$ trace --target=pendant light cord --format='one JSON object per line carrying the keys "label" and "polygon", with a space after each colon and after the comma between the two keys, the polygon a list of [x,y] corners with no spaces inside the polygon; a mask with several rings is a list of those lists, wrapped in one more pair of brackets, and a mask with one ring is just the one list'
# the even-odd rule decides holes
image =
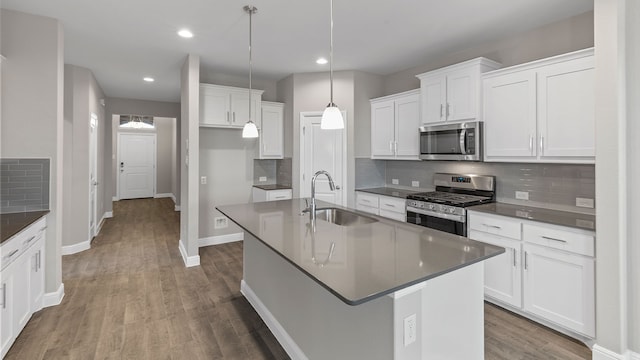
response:
{"label": "pendant light cord", "polygon": [[249,11],[250,20],[249,27],[249,121],[252,122],[251,109],[252,87],[252,15],[256,9],[252,6],[250,6],[248,11]]}
{"label": "pendant light cord", "polygon": [[333,65],[332,67],[333,61],[333,0],[330,0],[330,59],[329,63],[330,67],[330,106],[336,106],[334,105],[333,96]]}

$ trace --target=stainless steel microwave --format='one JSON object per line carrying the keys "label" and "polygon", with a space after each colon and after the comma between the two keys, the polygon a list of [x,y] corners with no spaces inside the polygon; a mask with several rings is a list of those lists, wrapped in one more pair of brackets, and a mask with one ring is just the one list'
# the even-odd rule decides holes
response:
{"label": "stainless steel microwave", "polygon": [[482,122],[463,122],[461,123],[426,126],[419,127],[420,137],[420,159],[425,160],[447,160],[470,161],[483,161],[482,152]]}

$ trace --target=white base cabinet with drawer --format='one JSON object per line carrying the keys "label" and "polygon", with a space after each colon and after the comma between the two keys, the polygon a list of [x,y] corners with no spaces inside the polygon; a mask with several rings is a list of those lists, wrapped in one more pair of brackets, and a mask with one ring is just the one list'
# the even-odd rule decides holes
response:
{"label": "white base cabinet with drawer", "polygon": [[42,309],[44,292],[44,252],[46,220],[42,218],[2,244],[0,251],[2,255],[2,269],[0,273],[0,341],[1,357],[4,357],[19,334],[26,325],[33,313]]}
{"label": "white base cabinet with drawer", "polygon": [[287,200],[292,199],[292,189],[288,189],[266,190],[253,187],[252,193],[253,201],[254,202],[276,201],[281,200]]}
{"label": "white base cabinet with drawer", "polygon": [[477,212],[468,211],[469,238],[506,248],[505,253],[485,261],[485,295],[486,299],[583,341],[595,338],[595,263],[594,255],[595,241],[595,234],[589,231],[496,215]]}
{"label": "white base cabinet with drawer", "polygon": [[392,219],[405,222],[406,220],[406,201],[405,199],[356,191],[356,209],[362,211],[370,213]]}

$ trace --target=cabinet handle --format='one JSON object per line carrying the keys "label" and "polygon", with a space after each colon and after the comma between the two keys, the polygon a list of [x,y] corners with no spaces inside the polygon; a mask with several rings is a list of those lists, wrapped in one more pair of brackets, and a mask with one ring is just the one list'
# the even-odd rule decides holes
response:
{"label": "cabinet handle", "polygon": [[37,267],[36,271],[40,269],[41,269],[41,250],[39,250],[37,254],[37,263],[36,261]]}
{"label": "cabinet handle", "polygon": [[371,201],[366,199],[360,199],[360,201],[368,203],[372,202]]}
{"label": "cabinet handle", "polygon": [[31,243],[31,241],[33,241],[34,240],[36,236],[35,235],[33,236],[23,243],[23,244],[27,245]]}
{"label": "cabinet handle", "polygon": [[515,267],[517,266],[516,261],[516,252],[515,248],[512,248],[513,264],[514,268]]}
{"label": "cabinet handle", "polygon": [[397,141],[394,141],[394,154],[398,155],[397,154],[397,145],[398,145]]}
{"label": "cabinet handle", "polygon": [[13,251],[6,257],[9,259],[19,251],[19,249],[17,249]]}
{"label": "cabinet handle", "polygon": [[450,112],[450,105],[451,104],[447,103],[446,108],[446,118],[449,118]]}
{"label": "cabinet handle", "polygon": [[531,154],[533,154],[533,135],[530,135],[529,144],[530,155]]}
{"label": "cabinet handle", "polygon": [[236,116],[234,111],[233,113],[233,123],[237,122],[236,121]]}
{"label": "cabinet handle", "polygon": [[483,222],[483,225],[488,227],[497,229],[501,229],[501,227],[500,226],[485,224]]}
{"label": "cabinet handle", "polygon": [[46,226],[42,228],[38,231],[41,232],[47,229],[47,226]]}
{"label": "cabinet handle", "polygon": [[389,143],[389,148],[390,152],[393,152],[393,140],[390,140]]}
{"label": "cabinet handle", "polygon": [[540,147],[541,155],[544,155],[544,136],[541,135],[540,138]]}
{"label": "cabinet handle", "polygon": [[2,294],[3,292],[2,299],[2,308],[5,309],[6,309],[6,283],[3,283],[2,288]]}
{"label": "cabinet handle", "polygon": [[277,196],[273,199],[284,199],[287,197],[285,196]]}
{"label": "cabinet handle", "polygon": [[230,120],[230,113],[228,110],[226,114],[227,116],[227,121],[228,123],[232,122]]}
{"label": "cabinet handle", "polygon": [[552,237],[542,236],[543,239],[556,241],[564,243],[567,243],[567,241],[562,239],[554,238]]}
{"label": "cabinet handle", "polygon": [[443,116],[443,109],[444,107],[442,103],[440,105],[440,118],[444,117]]}
{"label": "cabinet handle", "polygon": [[525,252],[524,265],[524,269],[527,270],[528,268],[528,255],[526,251]]}

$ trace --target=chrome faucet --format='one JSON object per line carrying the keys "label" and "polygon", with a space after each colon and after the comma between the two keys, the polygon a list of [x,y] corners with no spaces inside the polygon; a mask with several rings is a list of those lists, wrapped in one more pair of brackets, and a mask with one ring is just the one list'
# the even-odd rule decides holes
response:
{"label": "chrome faucet", "polygon": [[331,176],[326,170],[321,170],[316,172],[313,176],[311,180],[311,203],[309,207],[304,211],[309,211],[311,220],[315,222],[316,214],[315,188],[316,179],[320,175],[326,175],[329,181],[330,190],[335,191],[336,187],[333,180]]}

